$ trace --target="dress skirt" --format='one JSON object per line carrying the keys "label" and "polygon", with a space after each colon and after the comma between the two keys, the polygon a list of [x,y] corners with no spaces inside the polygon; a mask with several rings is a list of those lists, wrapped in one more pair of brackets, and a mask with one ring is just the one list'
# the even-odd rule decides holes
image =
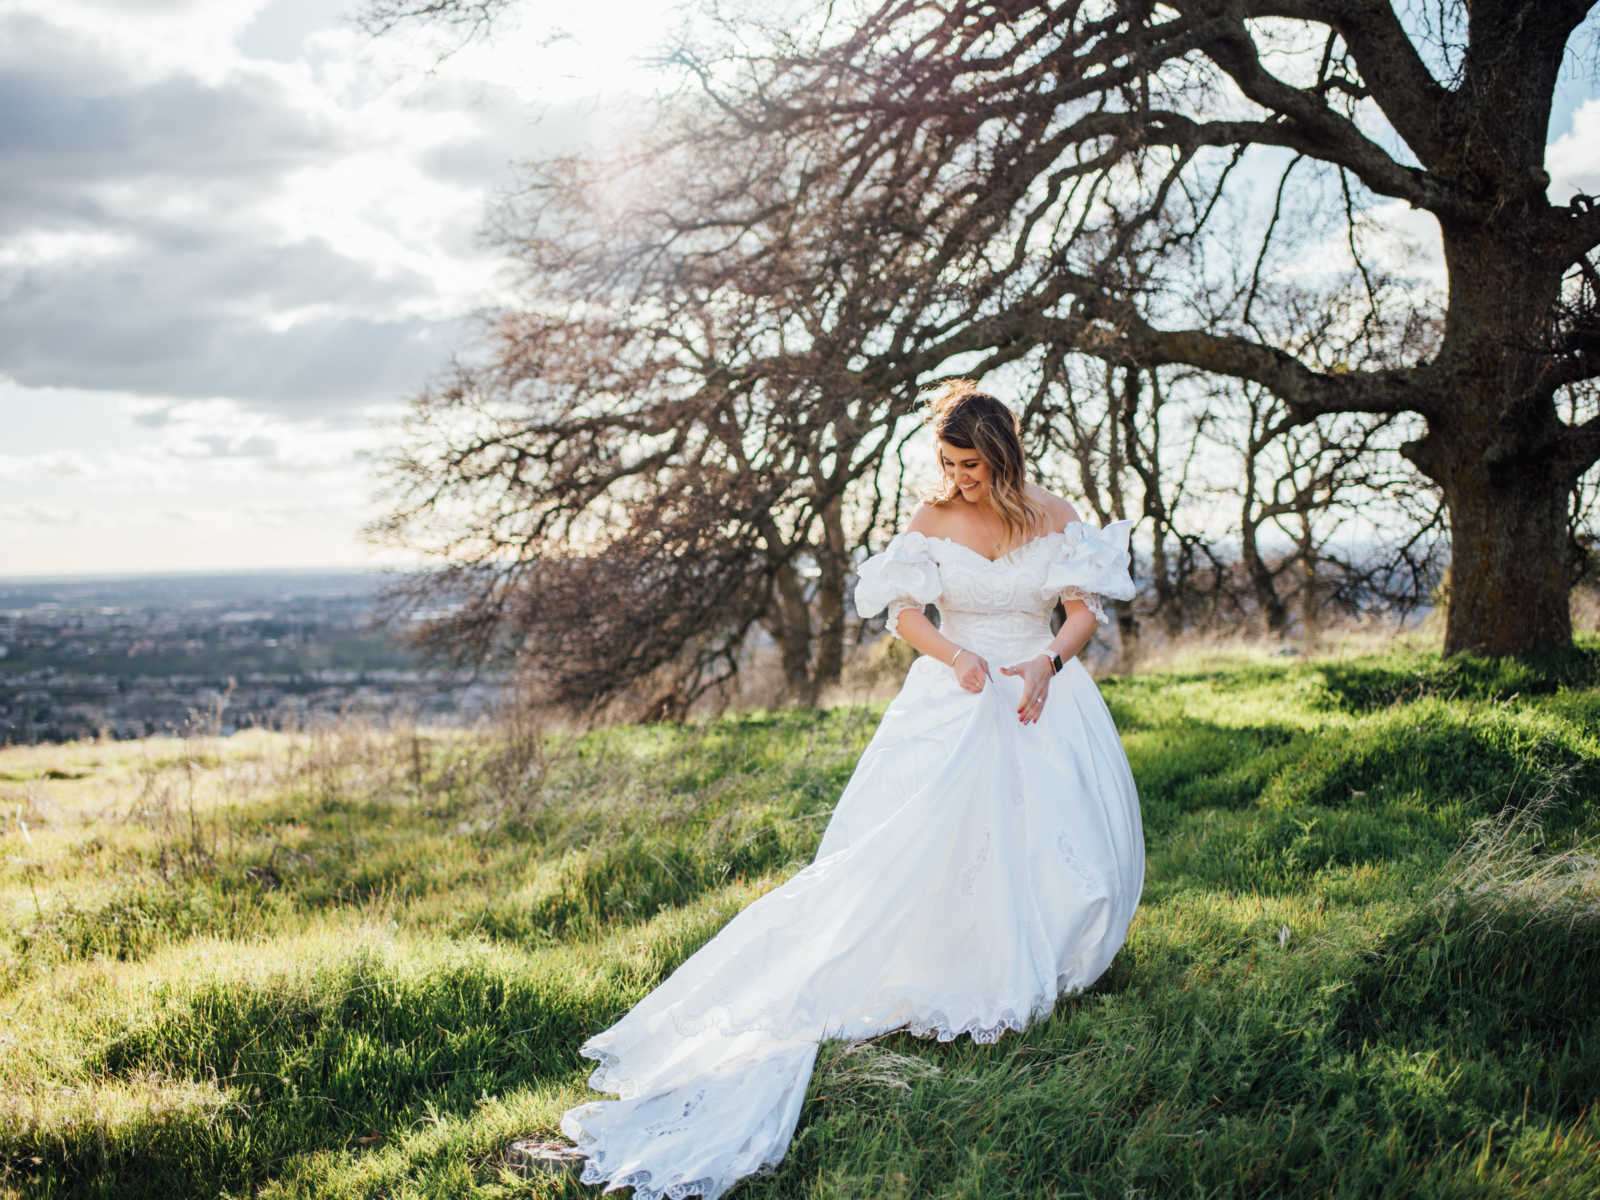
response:
{"label": "dress skirt", "polygon": [[567,1111],[560,1125],[586,1155],[584,1181],[634,1189],[640,1200],[700,1194],[712,1200],[743,1176],[779,1162],[792,1136],[820,1041],[864,1038],[900,1029],[946,1041],[963,1035],[988,1043],[1051,1012],[1060,994],[1089,986],[1122,946],[1144,882],[1144,848],[1136,791],[1113,721],[1090,676],[1074,659],[1055,677],[1038,723],[1023,726],[1016,717],[1022,682],[998,669],[1037,653],[1050,634],[1037,620],[989,630],[977,619],[958,641],[988,657],[993,677],[980,694],[964,691],[948,667],[928,657],[915,662],[846,786],[812,863],[743,911],[616,1024],[586,1042],[580,1052],[598,1062],[590,1083],[619,1097]]}

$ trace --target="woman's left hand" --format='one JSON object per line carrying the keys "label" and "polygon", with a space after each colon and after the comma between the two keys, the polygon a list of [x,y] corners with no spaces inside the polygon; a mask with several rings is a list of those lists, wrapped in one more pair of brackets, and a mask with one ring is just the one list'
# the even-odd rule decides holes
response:
{"label": "woman's left hand", "polygon": [[1023,696],[1017,710],[1020,722],[1024,724],[1036,723],[1041,713],[1054,675],[1053,664],[1048,656],[1040,655],[1017,664],[1001,668],[1001,673],[1020,677],[1023,681]]}

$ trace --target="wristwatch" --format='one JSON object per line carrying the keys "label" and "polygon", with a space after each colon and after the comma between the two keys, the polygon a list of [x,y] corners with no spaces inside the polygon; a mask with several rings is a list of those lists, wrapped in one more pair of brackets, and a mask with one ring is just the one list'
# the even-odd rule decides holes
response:
{"label": "wristwatch", "polygon": [[1059,654],[1052,654],[1048,656],[1052,665],[1053,673],[1059,673],[1063,668],[1064,664],[1063,660]]}

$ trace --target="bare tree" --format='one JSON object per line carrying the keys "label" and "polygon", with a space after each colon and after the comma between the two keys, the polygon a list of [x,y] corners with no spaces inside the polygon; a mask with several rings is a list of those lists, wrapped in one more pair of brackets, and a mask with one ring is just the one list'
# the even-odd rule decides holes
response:
{"label": "bare tree", "polygon": [[[790,397],[821,393],[889,397],[789,415],[859,441],[907,413],[914,383],[954,367],[975,371],[1021,360],[1036,347],[1095,357],[1125,370],[1183,366],[1267,388],[1297,425],[1344,413],[1421,416],[1424,426],[1402,453],[1443,491],[1454,553],[1445,651],[1534,652],[1570,643],[1570,495],[1600,453],[1600,415],[1580,386],[1600,373],[1595,312],[1580,301],[1600,234],[1600,207],[1552,202],[1543,159],[1556,78],[1590,0],[1458,0],[1400,10],[1364,0],[1173,0],[1114,4],[892,0],[855,7],[832,5],[775,29],[738,15],[736,37],[677,46],[673,57],[701,91],[682,97],[653,139],[651,168],[670,183],[598,207],[542,170],[537,184],[553,202],[526,216],[530,242],[586,246],[590,287],[553,294],[593,306],[604,278],[613,312],[673,314],[688,294],[717,328],[731,308],[739,334],[701,347],[704,378],[723,378],[748,398],[761,392],[758,371],[783,378]],[[1396,200],[1436,221],[1449,287],[1437,346],[1371,365],[1317,363],[1262,320],[1261,265],[1282,229],[1269,198],[1295,172],[1294,193],[1327,195],[1322,210],[1354,252],[1377,204]],[[1351,253],[1367,306],[1355,329],[1399,320]],[[1242,285],[1219,307],[1213,289],[1219,261]],[[431,13],[472,13],[487,6],[438,0]],[[1226,225],[1220,215],[1272,211],[1271,218]],[[762,504],[788,495],[774,478]]]}
{"label": "bare tree", "polygon": [[[1205,432],[1232,469],[1223,471],[1220,491],[1236,505],[1240,566],[1258,615],[1268,632],[1284,633],[1297,612],[1303,632],[1314,634],[1324,608],[1333,604],[1353,615],[1372,599],[1406,609],[1430,589],[1438,570],[1431,553],[1436,543],[1417,528],[1436,529],[1439,504],[1418,500],[1436,490],[1395,454],[1416,423],[1401,414],[1326,413],[1307,423],[1278,396],[1255,382],[1212,378],[1207,407],[1215,418]],[[1333,296],[1263,279],[1261,258],[1231,288],[1246,290],[1248,321],[1256,336],[1290,348],[1298,359],[1326,372],[1381,371],[1395,362],[1436,351],[1441,337],[1438,316],[1426,305],[1411,304],[1402,283],[1370,269],[1358,255],[1355,272]],[[1342,551],[1334,547],[1354,526],[1364,544]],[[1223,288],[1216,319],[1225,322],[1230,299]],[[1281,216],[1284,173],[1272,218]],[[1304,239],[1288,243],[1305,253]],[[1418,569],[1400,571],[1401,562]]]}
{"label": "bare tree", "polygon": [[[1240,563],[1256,611],[1268,633],[1285,633],[1297,615],[1303,633],[1314,636],[1326,608],[1336,606],[1353,616],[1375,598],[1388,607],[1416,602],[1415,590],[1432,581],[1423,572],[1401,577],[1413,590],[1395,589],[1396,559],[1411,554],[1419,534],[1407,512],[1415,481],[1385,470],[1394,443],[1392,418],[1342,416],[1296,426],[1277,399],[1263,389],[1246,386],[1240,396],[1242,441],[1228,444],[1236,452],[1237,470],[1228,494],[1236,502]],[[1388,532],[1387,546],[1375,543],[1339,550],[1336,539],[1355,525],[1370,539],[1380,526]],[[1367,509],[1381,509],[1382,521],[1356,521]],[[1436,510],[1423,505],[1415,512],[1427,526]]]}
{"label": "bare tree", "polygon": [[738,671],[749,638],[760,628],[772,635],[791,696],[814,703],[819,687],[839,676],[846,634],[845,590],[855,544],[844,526],[844,493],[867,487],[889,441],[880,394],[858,393],[848,378],[832,388],[825,364],[801,369],[746,357],[763,332],[726,312],[697,326],[686,295],[650,321],[573,303],[556,315],[511,314],[498,321],[491,365],[469,368],[416,400],[400,450],[386,465],[392,510],[373,533],[432,551],[446,568],[412,576],[398,596],[409,608],[434,614],[421,627],[420,641],[445,656],[468,662],[511,657],[527,665],[546,697],[576,706],[606,702],[653,676],[645,711],[659,717],[680,715],[692,700]]}

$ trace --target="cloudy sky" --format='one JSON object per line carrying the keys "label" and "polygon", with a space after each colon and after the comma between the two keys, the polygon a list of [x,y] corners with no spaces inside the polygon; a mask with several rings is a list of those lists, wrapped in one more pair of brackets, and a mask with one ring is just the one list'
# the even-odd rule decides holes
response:
{"label": "cloudy sky", "polygon": [[[374,504],[369,461],[406,396],[443,365],[473,312],[494,300],[498,263],[478,240],[487,204],[513,181],[513,160],[602,136],[607,119],[656,84],[642,60],[673,20],[663,0],[599,0],[575,10],[528,3],[526,23],[445,59],[422,31],[372,40],[349,19],[357,0],[0,0],[0,575],[367,564],[382,560],[358,535]],[[1590,76],[1579,71],[1563,88],[1552,130],[1555,192],[1600,191],[1600,105]]]}
{"label": "cloudy sky", "polygon": [[489,201],[513,181],[512,161],[592,135],[620,103],[655,83],[639,60],[664,32],[663,5],[645,0],[598,0],[582,12],[513,29],[440,62],[437,34],[369,38],[350,19],[355,0],[0,0],[0,560],[0,575],[348,564],[376,561],[357,533],[371,511],[370,453],[382,443],[382,422],[447,359],[470,313],[493,299],[498,264],[477,240]]}

